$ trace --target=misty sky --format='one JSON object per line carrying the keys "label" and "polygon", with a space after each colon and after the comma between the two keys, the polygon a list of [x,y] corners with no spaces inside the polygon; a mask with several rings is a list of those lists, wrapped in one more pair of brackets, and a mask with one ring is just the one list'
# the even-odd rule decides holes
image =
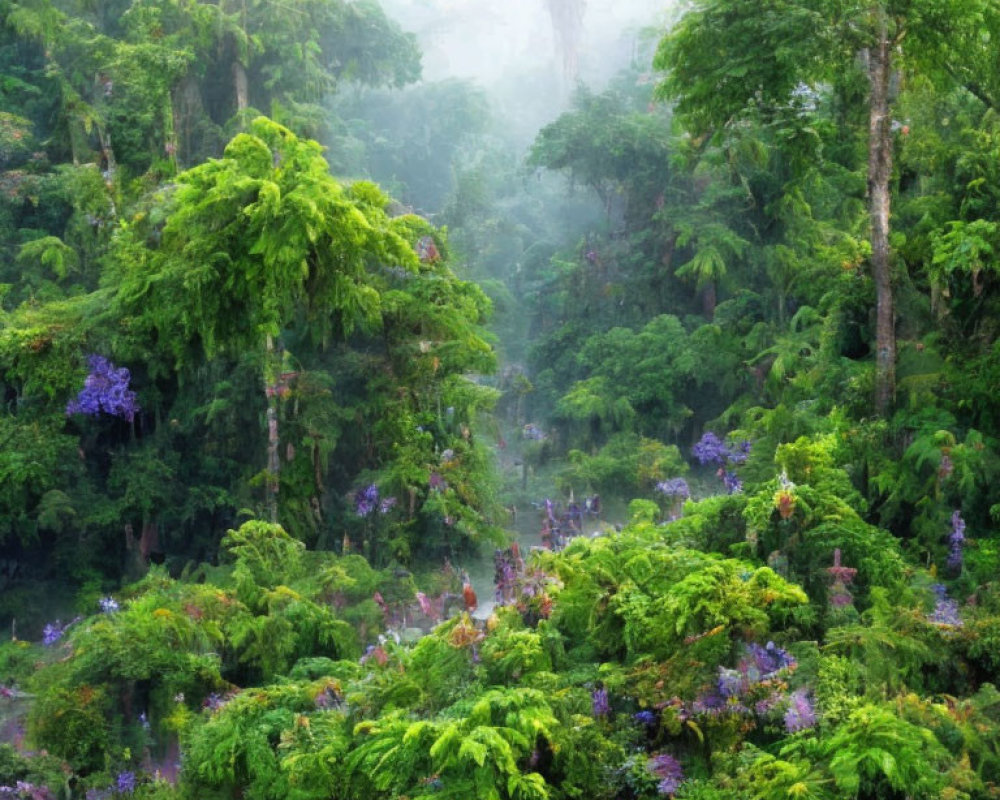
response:
{"label": "misty sky", "polygon": [[[382,0],[383,7],[408,30],[416,33],[424,53],[424,78],[436,81],[448,77],[473,78],[487,86],[503,78],[544,67],[561,72],[562,66],[555,48],[551,20],[544,0]],[[641,27],[664,26],[675,0],[587,0],[583,23],[583,41],[580,54],[580,77],[590,85],[599,84],[613,71],[629,61]]]}

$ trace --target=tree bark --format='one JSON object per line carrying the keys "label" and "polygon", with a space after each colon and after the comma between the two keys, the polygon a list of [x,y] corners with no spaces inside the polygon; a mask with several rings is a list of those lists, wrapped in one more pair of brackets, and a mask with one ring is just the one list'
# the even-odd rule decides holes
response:
{"label": "tree bark", "polygon": [[245,66],[238,60],[234,60],[232,64],[232,69],[234,85],[234,91],[237,109],[237,113],[244,111],[248,108],[248,80]]}
{"label": "tree bark", "polygon": [[276,524],[278,519],[279,480],[280,462],[278,455],[279,438],[278,423],[278,378],[280,367],[276,362],[275,350],[272,335],[267,334],[265,346],[266,350],[264,372],[265,393],[267,402],[266,418],[268,434],[266,485],[266,502],[270,521]]}
{"label": "tree bark", "polygon": [[877,414],[884,417],[890,410],[894,401],[896,346],[894,324],[894,292],[891,271],[889,242],[890,218],[890,181],[893,154],[892,147],[889,91],[892,62],[891,44],[885,14],[880,14],[877,43],[868,51],[868,73],[870,84],[870,118],[868,184],[871,231],[871,266],[876,289],[876,353],[875,408]]}

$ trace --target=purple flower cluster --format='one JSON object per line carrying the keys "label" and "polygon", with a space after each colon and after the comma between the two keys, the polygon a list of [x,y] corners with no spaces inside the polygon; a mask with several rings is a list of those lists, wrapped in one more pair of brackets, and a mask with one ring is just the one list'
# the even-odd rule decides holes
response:
{"label": "purple flower cluster", "polygon": [[107,614],[111,614],[120,610],[120,604],[110,596],[107,597],[104,597],[99,600],[99,605],[103,613]]}
{"label": "purple flower cluster", "polygon": [[691,496],[690,489],[685,479],[678,477],[656,483],[655,489],[666,496],[677,499],[686,499]]}
{"label": "purple flower cluster", "polygon": [[97,416],[102,413],[132,421],[139,409],[135,393],[129,389],[130,373],[127,368],[115,368],[114,364],[102,356],[92,355],[87,358],[90,371],[85,381],[84,387],[79,393],[76,399],[69,402],[66,408],[66,415],[79,413],[91,416]]}
{"label": "purple flower cluster", "polygon": [[954,572],[961,572],[963,565],[963,549],[965,541],[965,531],[966,525],[961,516],[960,511],[955,510],[951,518],[952,531],[949,536],[949,553],[947,561],[948,568]]}
{"label": "purple flower cluster", "polygon": [[610,712],[609,696],[607,691],[603,684],[599,683],[592,693],[592,712],[594,717],[599,718],[604,718],[608,716]]}
{"label": "purple flower cluster", "polygon": [[654,711],[648,710],[641,710],[633,715],[633,720],[639,724],[647,727],[651,727],[657,724],[658,720],[658,716]]}
{"label": "purple flower cluster", "polygon": [[702,466],[709,463],[724,465],[728,461],[729,455],[729,450],[718,436],[714,433],[709,431],[704,433],[699,441],[692,448],[692,453]]}
{"label": "purple flower cluster", "polygon": [[362,517],[366,517],[375,510],[379,503],[379,494],[377,486],[373,483],[356,493],[355,502],[356,513]]}
{"label": "purple flower cluster", "polygon": [[734,670],[719,666],[719,676],[714,686],[696,698],[690,708],[691,713],[718,716],[724,714],[767,714],[782,701],[782,695],[778,690],[783,685],[782,680],[785,674],[796,667],[797,663],[792,655],[771,641],[763,646],[753,643],[746,646],[745,653]]}
{"label": "purple flower cluster", "polygon": [[725,466],[729,464],[741,464],[746,461],[753,444],[748,440],[742,440],[733,447],[728,446],[714,433],[710,431],[703,434],[700,440],[692,448],[692,453],[702,466],[710,463]]}
{"label": "purple flower cluster", "polygon": [[64,626],[59,619],[54,622],[46,624],[43,630],[43,635],[42,642],[47,647],[52,646],[62,638],[68,625]]}
{"label": "purple flower cluster", "polygon": [[748,440],[743,440],[733,446],[726,445],[715,433],[709,431],[704,433],[698,443],[693,446],[692,453],[701,465],[715,464],[719,467],[718,474],[729,494],[735,494],[742,491],[742,482],[730,467],[744,463],[747,459],[753,444]]}
{"label": "purple flower cluster", "polygon": [[662,795],[673,795],[684,780],[683,770],[677,759],[666,753],[660,753],[650,758],[647,763],[647,768],[652,775],[659,779],[658,790]]}
{"label": "purple flower cluster", "polygon": [[769,641],[763,647],[755,643],[747,644],[747,653],[761,674],[763,679],[768,679],[783,669],[793,669],[796,665],[796,660],[788,651],[775,645],[773,641]]}
{"label": "purple flower cluster", "polygon": [[798,689],[789,695],[789,704],[784,716],[785,729],[789,733],[793,733],[813,727],[817,724],[815,711],[811,703],[806,689]]}
{"label": "purple flower cluster", "polygon": [[741,480],[733,471],[727,470],[721,470],[721,477],[728,494],[736,494],[742,491],[743,485]]}
{"label": "purple flower cluster", "polygon": [[23,800],[30,797],[30,800],[53,800],[53,795],[47,787],[43,786],[39,786],[27,781],[16,781],[15,786],[0,786],[0,799]]}
{"label": "purple flower cluster", "polygon": [[947,597],[947,588],[942,584],[934,584],[932,588],[937,598],[934,611],[928,617],[929,621],[936,624],[957,627],[961,627],[964,623],[960,615],[957,601]]}
{"label": "purple flower cluster", "polygon": [[136,777],[134,772],[130,771],[122,771],[117,775],[115,789],[118,794],[130,794],[136,789]]}

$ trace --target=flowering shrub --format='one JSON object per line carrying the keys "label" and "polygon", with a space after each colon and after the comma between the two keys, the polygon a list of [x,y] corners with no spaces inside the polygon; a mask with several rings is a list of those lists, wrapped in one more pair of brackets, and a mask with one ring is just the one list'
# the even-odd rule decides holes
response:
{"label": "flowering shrub", "polygon": [[75,399],[67,404],[66,415],[79,414],[98,416],[102,413],[112,416],[116,416],[131,422],[139,410],[135,392],[129,389],[130,373],[127,368],[116,368],[113,363],[106,358],[96,354],[88,357],[89,372],[84,386]]}

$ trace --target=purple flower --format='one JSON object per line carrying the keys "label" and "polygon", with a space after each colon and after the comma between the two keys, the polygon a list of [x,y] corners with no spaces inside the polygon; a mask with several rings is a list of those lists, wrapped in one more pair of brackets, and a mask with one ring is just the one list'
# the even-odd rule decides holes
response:
{"label": "purple flower", "polygon": [[727,704],[727,700],[716,688],[697,697],[692,704],[692,711],[695,713],[703,713],[711,715],[716,715],[725,710]]}
{"label": "purple flower", "polygon": [[690,489],[686,481],[679,477],[659,482],[655,486],[656,490],[669,497],[677,499],[686,499],[690,497]]}
{"label": "purple flower", "polygon": [[634,714],[633,718],[638,724],[646,726],[652,726],[656,724],[658,720],[657,714],[650,710],[643,710]]}
{"label": "purple flower", "polygon": [[789,696],[789,705],[784,716],[785,727],[788,733],[794,733],[815,726],[816,722],[816,716],[806,689],[798,689]]}
{"label": "purple flower", "polygon": [[748,440],[741,440],[734,449],[730,447],[728,458],[731,463],[736,464],[741,464],[746,461],[752,448],[752,442]]}
{"label": "purple flower", "polygon": [[761,716],[765,715],[775,708],[783,700],[782,695],[778,692],[773,692],[765,698],[756,702],[754,708],[755,713]]}
{"label": "purple flower", "polygon": [[67,626],[63,626],[58,619],[53,623],[48,623],[43,629],[43,644],[47,647],[51,646],[61,639],[65,632]]}
{"label": "purple flower", "polygon": [[441,491],[447,488],[447,484],[441,475],[436,471],[431,473],[429,479],[429,486],[432,491]]}
{"label": "purple flower", "polygon": [[662,795],[670,795],[676,792],[680,785],[684,780],[683,770],[679,762],[672,756],[666,753],[660,753],[650,758],[647,762],[647,770],[659,779],[658,790]]}
{"label": "purple flower", "polygon": [[738,476],[734,472],[727,470],[722,470],[722,479],[728,494],[736,494],[741,492],[743,487],[742,482]]}
{"label": "purple flower", "polygon": [[719,438],[717,435],[710,431],[704,433],[699,441],[692,448],[692,453],[702,466],[709,463],[714,463],[720,465],[724,465],[730,457],[730,451]]}
{"label": "purple flower", "polygon": [[356,513],[362,517],[366,517],[378,506],[379,500],[378,487],[374,483],[359,491],[356,495]]}
{"label": "purple flower", "polygon": [[111,614],[120,610],[119,604],[111,596],[100,598],[99,603],[100,607],[103,613],[107,614]]}
{"label": "purple flower", "polygon": [[77,398],[67,403],[66,415],[79,413],[90,416],[97,416],[102,413],[132,421],[139,408],[136,401],[136,394],[129,389],[130,373],[127,368],[115,368],[114,364],[102,356],[92,355],[87,358],[90,372],[85,380],[84,388],[79,392]]}
{"label": "purple flower", "polygon": [[593,716],[599,718],[607,717],[610,712],[609,698],[607,691],[602,684],[599,683],[592,693],[592,706]]}
{"label": "purple flower", "polygon": [[773,641],[769,641],[764,647],[754,643],[747,645],[747,653],[753,660],[765,679],[781,670],[794,667],[797,663],[794,657],[784,649],[775,645]]}
{"label": "purple flower", "polygon": [[118,774],[116,780],[116,791],[120,794],[128,794],[133,792],[136,786],[136,777],[133,771],[123,771]]}
{"label": "purple flower", "polygon": [[736,670],[720,667],[717,685],[719,693],[726,698],[741,696],[750,687],[745,675]]}

